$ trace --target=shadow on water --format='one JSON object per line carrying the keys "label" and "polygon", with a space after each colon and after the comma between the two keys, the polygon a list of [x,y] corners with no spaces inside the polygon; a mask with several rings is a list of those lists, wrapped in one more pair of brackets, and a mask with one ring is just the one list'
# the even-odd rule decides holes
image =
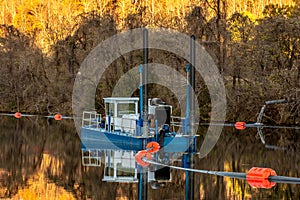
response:
{"label": "shadow on water", "polygon": [[[41,118],[22,118],[18,120],[10,117],[0,117],[0,124],[0,152],[0,198],[25,199],[43,198],[55,199],[137,199],[137,184],[102,182],[104,167],[83,167],[81,163],[81,142],[77,134],[72,120],[56,121],[52,119],[48,120]],[[252,166],[263,167],[269,167],[275,170],[278,175],[300,177],[299,170],[300,161],[299,150],[299,131],[290,132],[286,130],[274,131],[265,130],[266,142],[276,148],[266,148],[256,136],[255,130],[246,130],[242,132],[237,132],[230,128],[225,128],[215,147],[209,155],[202,159],[196,159],[196,168],[219,171],[226,171],[247,172]],[[251,188],[245,181],[200,174],[195,174],[195,199],[248,199],[252,198],[279,199],[300,199],[300,185],[279,184],[268,190]],[[171,170],[173,180],[165,185],[167,186],[153,191],[149,185],[148,199],[184,199],[185,191],[185,173],[177,170]]]}

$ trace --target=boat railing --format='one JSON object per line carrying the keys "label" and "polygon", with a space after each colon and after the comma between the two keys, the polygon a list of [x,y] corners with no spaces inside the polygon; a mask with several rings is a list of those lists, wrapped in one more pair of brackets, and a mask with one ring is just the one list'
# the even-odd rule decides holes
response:
{"label": "boat railing", "polygon": [[127,118],[121,117],[112,117],[111,121],[113,128],[114,132],[126,133],[131,135],[135,135],[136,131],[136,119]]}
{"label": "boat railing", "polygon": [[174,132],[179,132],[179,133],[183,131],[181,131],[182,129],[182,122],[185,118],[184,117],[172,116],[171,117],[171,123],[170,121],[171,130]]}
{"label": "boat railing", "polygon": [[82,150],[82,165],[85,166],[97,166],[97,167],[101,166],[101,152],[99,150],[95,149],[96,150],[90,149],[86,150]]}
{"label": "boat railing", "polygon": [[174,116],[171,116],[171,125],[173,126],[182,127],[182,120],[186,118],[182,117]]}
{"label": "boat railing", "polygon": [[190,119],[183,117],[171,116],[171,121],[170,126],[171,124],[171,129],[173,132],[177,132],[182,134],[183,135],[188,135],[190,134],[189,130],[190,130],[192,126],[198,127],[199,126],[199,122],[197,122],[191,123]]}
{"label": "boat railing", "polygon": [[85,111],[83,112],[82,123],[82,127],[96,128],[100,129],[101,119],[101,114],[96,113],[96,111]]}

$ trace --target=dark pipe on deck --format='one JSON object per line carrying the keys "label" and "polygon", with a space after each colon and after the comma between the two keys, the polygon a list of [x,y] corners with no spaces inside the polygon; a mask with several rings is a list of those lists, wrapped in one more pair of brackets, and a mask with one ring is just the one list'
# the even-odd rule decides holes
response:
{"label": "dark pipe on deck", "polygon": [[[190,95],[189,100],[190,98],[190,135],[195,135],[194,131],[195,121],[195,95],[192,95],[192,92],[195,92],[195,37],[193,34],[190,38],[190,65],[191,63],[190,70],[190,75],[189,80],[192,90],[189,95]],[[193,200],[194,198],[194,179],[195,175],[194,172],[188,172],[187,170],[186,175],[186,200]],[[194,156],[193,154],[194,150],[193,139],[190,140],[189,155],[189,165],[191,169],[194,169]]]}
{"label": "dark pipe on deck", "polygon": [[190,39],[190,62],[192,66],[191,71],[191,78],[190,82],[193,89],[195,90],[195,37],[193,34]]}
{"label": "dark pipe on deck", "polygon": [[[148,31],[147,29],[143,29],[143,68],[142,75],[143,81],[142,79],[143,87],[143,111],[142,116],[143,122],[143,126],[144,132],[143,130],[143,135],[146,136],[148,135],[148,93],[147,89],[148,77]],[[146,200],[148,195],[148,175],[147,168],[142,168],[140,171],[139,177],[138,198],[140,200]],[[146,149],[146,140],[144,140],[143,147],[143,149]]]}
{"label": "dark pipe on deck", "polygon": [[144,67],[143,72],[143,117],[144,125],[146,125],[145,129],[145,133],[147,130],[148,114],[148,92],[147,88],[148,80],[148,31],[147,29],[143,29],[143,69]]}
{"label": "dark pipe on deck", "polygon": [[190,93],[190,114],[191,130],[190,134],[193,135],[197,134],[195,132],[194,134],[195,116],[195,95],[192,95],[193,91],[195,94],[195,37],[193,34],[190,38],[190,65],[191,63],[190,70],[190,83],[192,90]]}

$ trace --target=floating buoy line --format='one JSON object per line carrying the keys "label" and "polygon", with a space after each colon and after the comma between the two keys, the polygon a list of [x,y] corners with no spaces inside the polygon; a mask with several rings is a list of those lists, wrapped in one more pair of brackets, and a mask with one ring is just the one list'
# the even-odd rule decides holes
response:
{"label": "floating buoy line", "polygon": [[256,123],[258,122],[252,123],[240,122],[237,122],[233,123],[201,123],[198,125],[205,126],[210,126],[208,125],[216,126],[233,127],[238,130],[245,130],[247,128],[265,128],[282,129],[300,129],[300,127],[299,126],[295,126],[277,125],[268,125],[261,123]]}
{"label": "floating buoy line", "polygon": [[274,100],[266,101],[264,105],[262,106],[257,118],[257,121],[254,123],[239,122],[231,123],[213,123],[215,122],[209,123],[201,123],[200,121],[199,125],[204,126],[214,126],[231,127],[235,127],[235,129],[240,130],[244,130],[247,128],[256,128],[261,141],[264,145],[265,143],[266,145],[264,135],[262,131],[263,128],[282,129],[289,129],[300,130],[300,126],[282,125],[269,125],[262,123],[262,118],[263,120],[265,110],[267,106],[268,105],[285,103],[288,101],[285,99],[277,99],[279,100]]}
{"label": "floating buoy line", "polygon": [[0,113],[0,116],[11,116],[17,118],[15,119],[19,119],[23,117],[32,117],[36,116],[48,118],[52,118],[56,120],[57,121],[61,121],[63,119],[73,119],[73,117],[67,116],[63,116],[62,114],[58,113],[54,115],[50,115],[46,116],[42,115],[24,114],[23,114],[20,112],[16,112],[14,113]]}
{"label": "floating buoy line", "polygon": [[[189,168],[180,167],[171,165],[164,164],[153,160],[153,155],[151,154],[158,152],[160,147],[158,143],[154,142],[151,142],[152,144],[149,143],[146,150],[141,150],[135,155],[135,159],[138,164],[142,167],[147,167],[151,164],[163,167],[168,167],[174,169],[192,172],[212,175],[239,179],[246,180],[248,184],[252,187],[259,188],[269,189],[273,187],[278,183],[296,184],[300,184],[300,178],[294,177],[282,176],[278,176],[274,170],[270,168],[252,167],[247,173],[235,172],[217,171],[205,170]],[[156,148],[148,148],[154,146]]]}

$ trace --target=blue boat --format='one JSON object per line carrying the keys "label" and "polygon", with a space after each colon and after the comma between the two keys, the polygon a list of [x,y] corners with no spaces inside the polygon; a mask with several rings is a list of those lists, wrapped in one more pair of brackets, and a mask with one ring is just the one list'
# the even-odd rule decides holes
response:
{"label": "blue boat", "polygon": [[[146,182],[150,183],[152,188],[159,188],[167,182],[172,181],[172,175],[168,167],[159,168],[158,166],[153,166],[146,171],[146,180],[140,181],[139,175],[143,169],[136,163],[135,156],[138,151],[145,149],[145,145],[153,141],[158,142],[162,148],[155,156],[155,160],[160,160],[166,163],[171,163],[175,161],[182,161],[184,167],[186,166],[187,156],[191,153],[189,150],[191,145],[196,145],[196,136],[187,135],[187,128],[182,128],[184,123],[174,123],[174,117],[171,116],[172,110],[172,106],[166,104],[161,100],[157,98],[148,100],[148,113],[149,119],[146,126],[147,130],[142,126],[140,115],[138,112],[139,98],[112,97],[108,98],[104,98],[105,108],[105,115],[98,114],[93,111],[85,111],[83,114],[81,135],[82,145],[82,164],[85,166],[94,166],[99,167],[104,163],[104,171],[102,181],[111,182],[116,182],[137,183]],[[186,119],[177,118],[184,122]]]}
{"label": "blue boat", "polygon": [[[172,106],[166,105],[159,99],[149,99],[148,103],[149,113],[148,111],[149,120],[147,126],[147,132],[145,135],[145,129],[139,125],[140,121],[139,118],[140,114],[138,112],[139,98],[131,97],[132,98],[120,97],[111,97],[109,98],[104,98],[105,108],[105,115],[98,114],[94,112],[85,111],[83,114],[81,134],[82,146],[83,149],[109,149],[132,150],[139,151],[143,149],[143,144],[153,141],[158,142],[159,138],[164,137],[163,146],[165,152],[184,152],[190,147],[191,139],[195,140],[196,136],[191,136],[185,132],[183,132],[182,123],[171,122],[175,119],[171,116]],[[186,119],[180,119],[183,121]]]}

